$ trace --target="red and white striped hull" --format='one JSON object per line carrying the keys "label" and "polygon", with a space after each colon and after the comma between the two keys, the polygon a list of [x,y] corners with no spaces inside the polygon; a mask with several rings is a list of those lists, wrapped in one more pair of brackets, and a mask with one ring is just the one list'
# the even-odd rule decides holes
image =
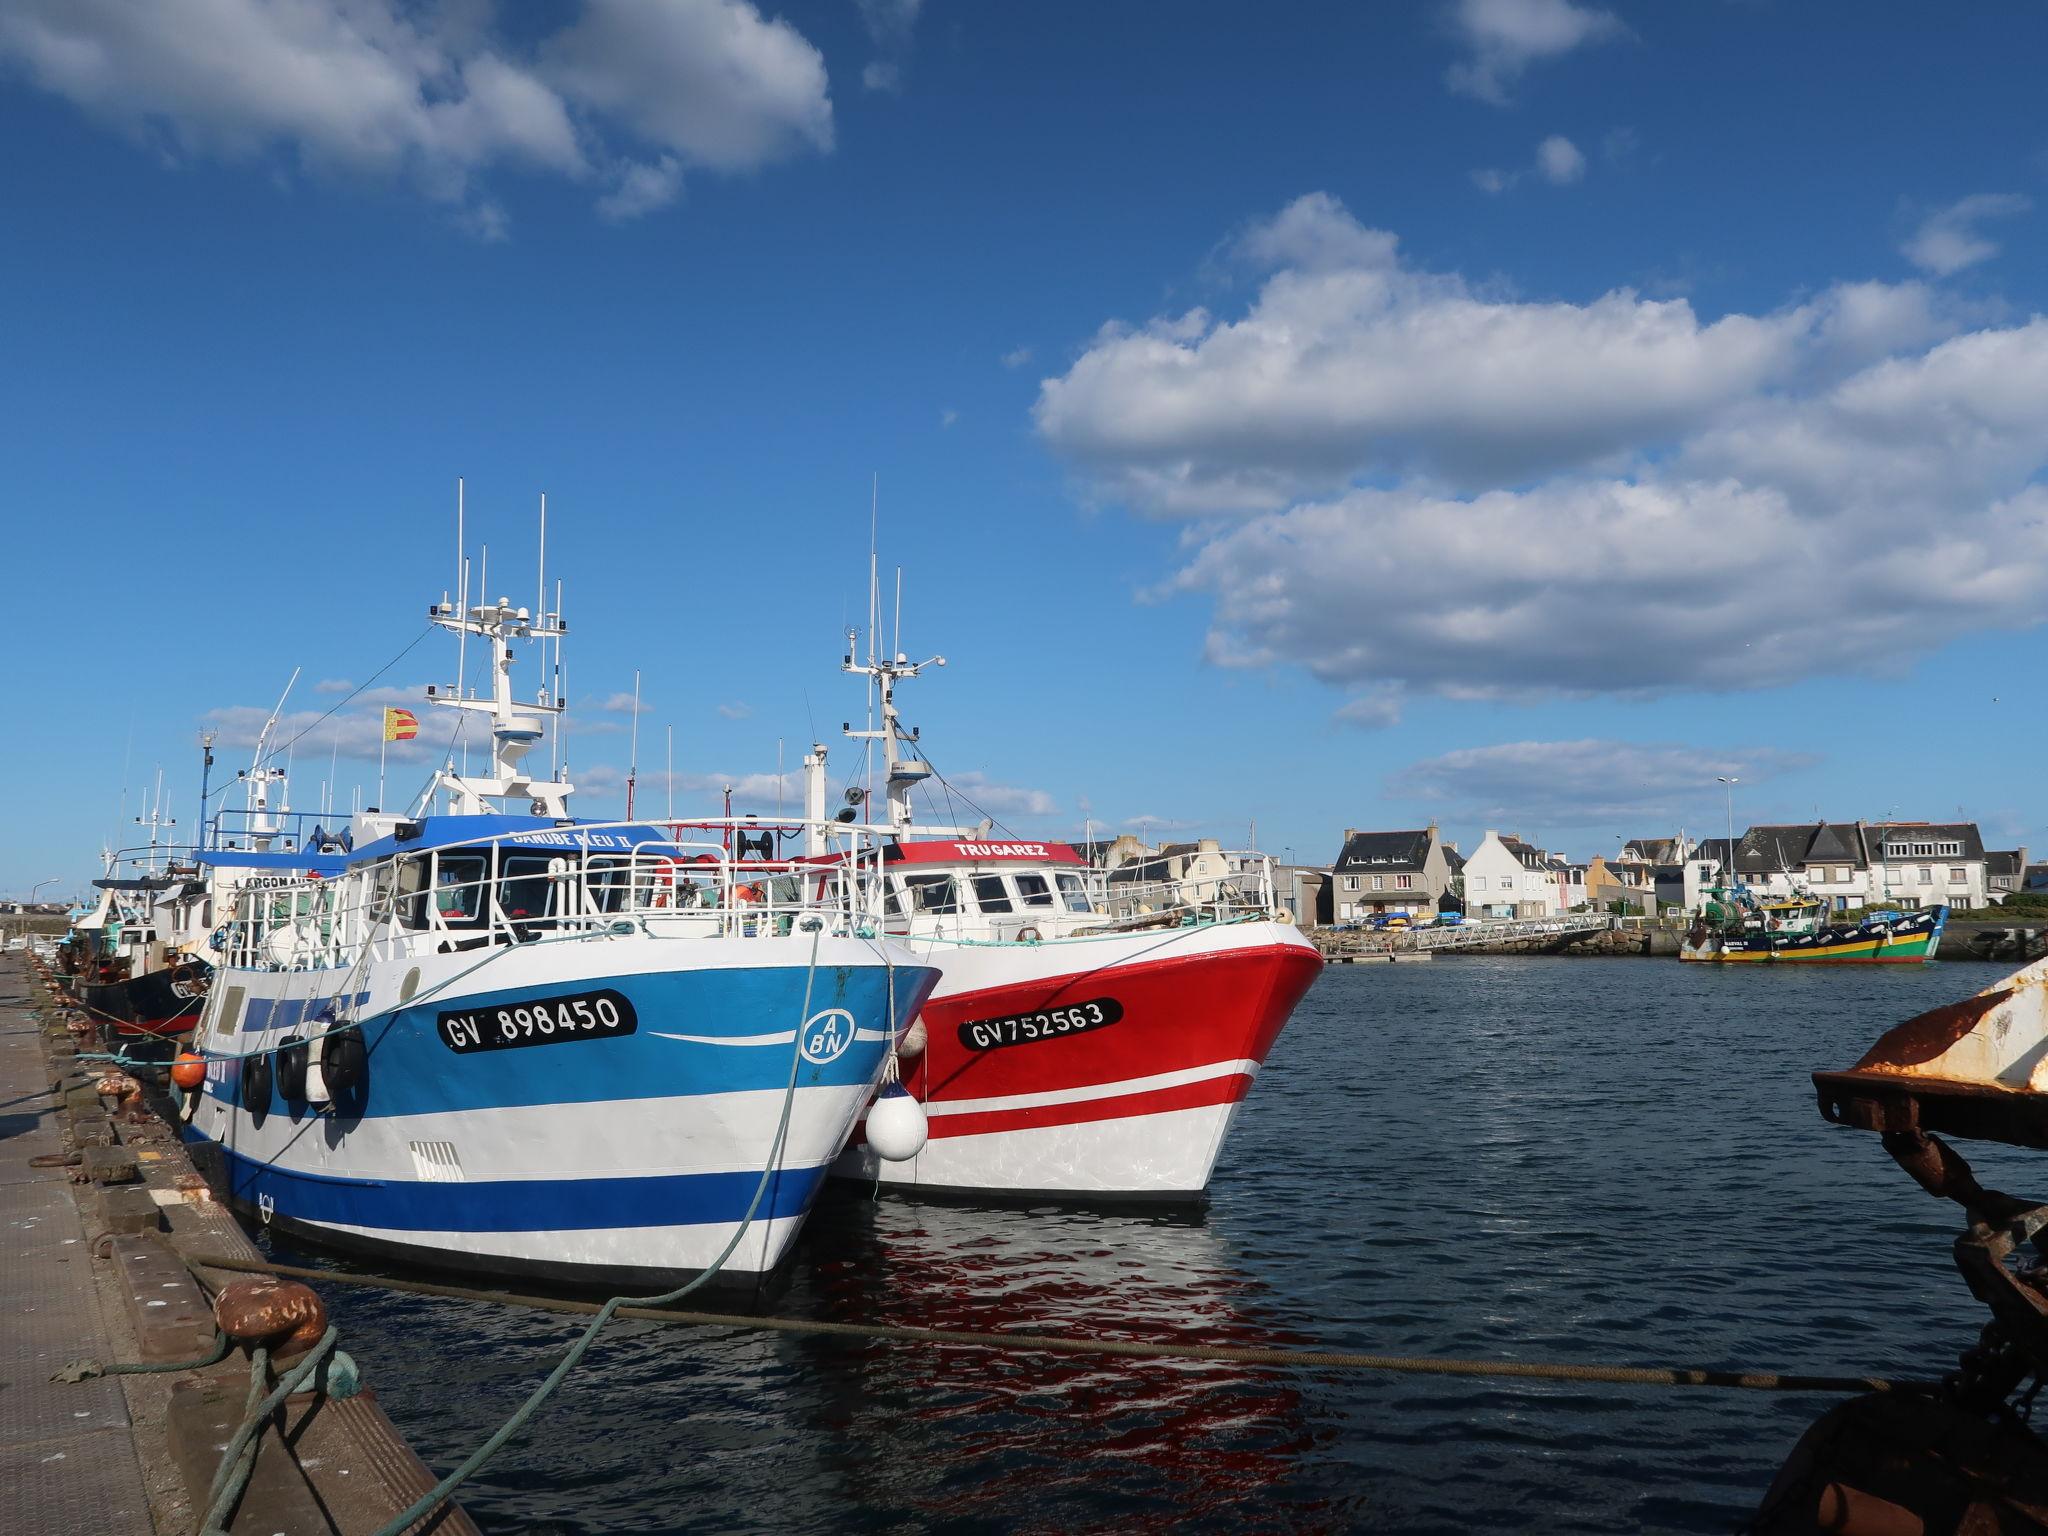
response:
{"label": "red and white striped hull", "polygon": [[1201,1198],[1233,1120],[1281,1028],[1323,967],[1320,954],[1289,923],[1244,922],[1028,944],[964,944],[910,940],[908,946],[942,969],[942,980],[923,1010],[927,1048],[905,1064],[905,1086],[923,1105],[930,1125],[926,1149],[908,1162],[883,1162],[856,1136],[834,1173],[923,1193],[1175,1200]]}

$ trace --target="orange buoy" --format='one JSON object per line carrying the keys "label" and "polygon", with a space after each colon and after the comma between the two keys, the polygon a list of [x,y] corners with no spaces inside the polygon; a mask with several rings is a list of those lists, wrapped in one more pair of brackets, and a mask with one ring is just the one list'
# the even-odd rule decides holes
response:
{"label": "orange buoy", "polygon": [[206,1079],[206,1063],[202,1057],[189,1051],[181,1051],[170,1068],[170,1078],[177,1086],[188,1091],[198,1089]]}

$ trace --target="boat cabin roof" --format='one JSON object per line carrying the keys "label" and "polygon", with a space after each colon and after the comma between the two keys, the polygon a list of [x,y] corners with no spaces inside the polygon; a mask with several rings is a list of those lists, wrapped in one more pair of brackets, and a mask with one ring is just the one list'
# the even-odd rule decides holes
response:
{"label": "boat cabin roof", "polygon": [[[353,868],[382,859],[499,838],[507,848],[529,848],[558,853],[595,852],[624,852],[649,843],[672,843],[668,830],[646,825],[628,826],[506,814],[430,816],[400,825],[396,832],[355,849],[345,862]],[[604,827],[596,832],[579,830],[586,825]]]}
{"label": "boat cabin roof", "polygon": [[1007,839],[986,841],[946,840],[893,843],[884,848],[884,862],[891,865],[938,865],[1051,864],[1081,866],[1086,862],[1073,847],[1065,843]]}

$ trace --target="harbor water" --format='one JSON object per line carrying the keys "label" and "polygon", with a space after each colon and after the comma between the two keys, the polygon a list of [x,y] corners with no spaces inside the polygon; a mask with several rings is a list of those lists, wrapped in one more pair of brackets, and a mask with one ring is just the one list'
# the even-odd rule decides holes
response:
{"label": "harbor water", "polygon": [[[1983,1318],[1948,1259],[1958,1212],[1922,1194],[1868,1136],[1821,1122],[1807,1073],[1850,1063],[1892,1022],[1984,987],[2001,973],[1989,966],[1822,969],[1690,966],[1665,961],[1518,958],[1327,970],[1279,1041],[1234,1131],[1206,1213],[1198,1218],[922,1205],[835,1194],[814,1215],[773,1312],[819,1318],[1457,1357],[1932,1376],[1973,1340]],[[1727,1531],[1747,1516],[1802,1429],[1834,1399],[1753,1392],[1509,1382],[1033,1355],[627,1324],[615,1325],[531,1428],[465,1488],[463,1504],[491,1532],[1273,1529]],[[367,1364],[383,1405],[431,1465],[446,1469],[514,1410],[581,1325],[560,1315],[330,1286],[344,1344]],[[2038,1160],[2003,1147],[1969,1149],[1987,1184],[2039,1193]]]}

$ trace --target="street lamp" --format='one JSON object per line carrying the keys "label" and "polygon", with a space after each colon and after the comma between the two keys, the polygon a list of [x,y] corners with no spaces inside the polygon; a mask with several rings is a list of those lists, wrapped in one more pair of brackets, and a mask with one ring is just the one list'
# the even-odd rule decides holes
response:
{"label": "street lamp", "polygon": [[1735,847],[1732,830],[1732,798],[1733,786],[1740,781],[1738,776],[1724,776],[1716,775],[1717,781],[1727,787],[1727,841],[1726,846],[1727,868],[1724,872],[1724,883],[1732,893],[1735,870]]}

